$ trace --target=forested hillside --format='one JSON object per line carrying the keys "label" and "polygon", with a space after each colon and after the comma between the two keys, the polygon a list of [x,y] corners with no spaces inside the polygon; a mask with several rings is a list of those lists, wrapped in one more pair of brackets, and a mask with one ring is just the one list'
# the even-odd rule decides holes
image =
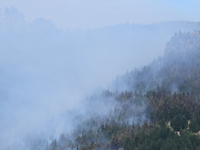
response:
{"label": "forested hillside", "polygon": [[95,109],[98,100],[110,106],[109,113],[105,116],[97,113],[92,117],[79,123],[73,132],[69,134],[62,134],[59,139],[55,139],[49,144],[44,145],[40,144],[43,141],[38,141],[38,143],[32,143],[32,149],[61,150],[73,149],[90,150],[94,149],[99,150],[111,149],[114,150],[122,149],[127,150],[132,150],[136,149],[141,150],[170,150],[174,149],[179,150],[196,150],[200,149],[200,140],[198,132],[200,131],[200,60],[200,33],[199,31],[183,33],[182,32],[176,33],[166,45],[165,55],[155,60],[150,64],[140,69],[136,69],[131,72],[128,72],[114,81],[110,89],[91,96],[85,99],[85,103],[94,104],[88,109]]}

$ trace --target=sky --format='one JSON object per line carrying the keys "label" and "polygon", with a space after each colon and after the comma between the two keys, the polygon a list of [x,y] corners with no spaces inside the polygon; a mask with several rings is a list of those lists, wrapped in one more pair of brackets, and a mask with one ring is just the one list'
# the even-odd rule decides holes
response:
{"label": "sky", "polygon": [[27,22],[31,22],[37,18],[41,17],[47,19],[52,20],[58,28],[69,29],[71,30],[76,29],[80,29],[84,30],[97,28],[101,28],[107,26],[112,26],[118,24],[132,23],[143,24],[147,24],[165,21],[179,20],[196,21],[200,21],[200,10],[199,8],[200,4],[200,0],[122,0],[59,0],[33,0],[29,1],[25,0],[0,0],[0,6],[3,11],[5,7],[15,6],[19,11],[24,13],[25,19]]}

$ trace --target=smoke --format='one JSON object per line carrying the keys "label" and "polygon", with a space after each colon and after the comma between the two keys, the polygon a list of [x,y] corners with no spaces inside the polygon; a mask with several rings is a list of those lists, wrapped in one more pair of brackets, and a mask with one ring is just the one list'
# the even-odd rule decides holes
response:
{"label": "smoke", "polygon": [[[115,77],[133,69],[133,68],[147,64],[157,57],[164,53],[165,44],[175,32],[180,30],[187,31],[192,31],[199,28],[198,24],[194,22],[189,24],[186,22],[172,22],[148,25],[127,24],[86,31],[64,31],[57,29],[51,21],[39,18],[31,23],[25,22],[23,13],[18,12],[16,8],[13,7],[5,9],[0,25],[0,108],[0,149],[26,149],[27,144],[35,139],[40,139],[46,143],[63,133],[68,133],[72,132],[75,126],[81,122],[93,117],[100,116],[102,120],[109,114],[119,105],[114,98],[109,99],[97,97],[90,101],[84,98],[88,95],[90,95],[100,87],[105,89],[108,83],[112,81]],[[145,109],[145,103],[142,107],[132,108],[137,112],[131,112],[134,114],[142,113]],[[132,123],[133,118],[127,121]],[[121,91],[126,90],[125,86]],[[121,87],[121,83],[119,83],[118,87]],[[145,115],[142,115],[144,119],[145,121]]]}

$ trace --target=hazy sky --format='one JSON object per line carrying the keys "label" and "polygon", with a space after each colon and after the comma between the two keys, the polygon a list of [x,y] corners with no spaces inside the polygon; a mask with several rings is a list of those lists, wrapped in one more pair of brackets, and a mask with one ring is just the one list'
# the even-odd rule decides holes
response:
{"label": "hazy sky", "polygon": [[112,25],[128,23],[144,23],[142,24],[160,22],[160,21],[177,20],[200,21],[200,0],[122,0],[59,0],[2,0],[0,2],[0,7],[2,8],[2,12],[5,7],[15,6],[19,11],[24,13],[25,19],[27,21],[32,21],[38,17],[42,17],[53,21],[57,27],[67,29],[82,28],[80,29],[97,28]]}

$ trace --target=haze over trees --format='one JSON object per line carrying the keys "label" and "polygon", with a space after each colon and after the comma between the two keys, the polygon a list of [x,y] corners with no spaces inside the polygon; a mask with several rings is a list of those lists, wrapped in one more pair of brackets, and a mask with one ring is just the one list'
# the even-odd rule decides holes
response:
{"label": "haze over trees", "polygon": [[[100,97],[107,102],[111,101],[114,108],[110,109],[110,113],[103,119],[97,118],[92,118],[78,125],[76,129],[72,135],[76,137],[75,140],[71,140],[67,135],[63,135],[57,140],[52,141],[51,145],[46,149],[53,149],[78,148],[83,150],[86,149],[118,149],[123,148],[126,150],[140,149],[138,150],[162,150],[175,149],[179,150],[186,149],[199,149],[200,143],[198,131],[200,131],[199,110],[200,93],[198,89],[200,85],[199,80],[199,70],[200,64],[199,60],[200,50],[200,46],[199,44],[200,34],[199,30],[194,32],[182,33],[175,34],[168,43],[163,56],[155,60],[147,66],[137,70],[135,70],[120,77],[114,81],[114,85],[116,85],[116,89],[104,91],[98,95],[94,95],[89,98],[89,102],[91,99],[95,103],[96,99]],[[120,80],[120,86],[127,84],[126,91],[120,90],[118,84]]]}
{"label": "haze over trees", "polygon": [[[198,133],[200,129],[199,104],[200,96],[200,24],[196,22],[178,21],[166,22],[148,25],[128,24],[83,31],[78,30],[72,31],[64,31],[56,28],[50,20],[39,18],[31,23],[25,22],[23,14],[12,7],[5,9],[0,22],[0,92],[0,109],[1,121],[0,149],[10,150],[23,149],[38,150],[95,149],[121,149],[130,150],[134,149],[145,150],[151,149],[156,150],[175,149],[179,150],[186,149],[199,149],[199,138]],[[99,86],[104,88],[95,90]]]}

